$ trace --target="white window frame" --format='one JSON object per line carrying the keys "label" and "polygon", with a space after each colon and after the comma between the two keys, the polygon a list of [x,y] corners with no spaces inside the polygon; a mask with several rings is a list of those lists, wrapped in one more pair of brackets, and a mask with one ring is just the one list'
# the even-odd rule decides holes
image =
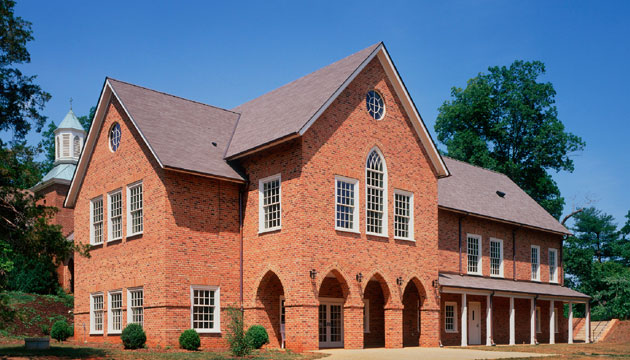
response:
{"label": "white window frame", "polygon": [[[334,218],[335,230],[349,232],[358,233],[360,232],[359,217],[360,202],[359,199],[360,198],[359,181],[356,179],[346,177],[338,175],[335,176],[334,193]],[[346,206],[348,205],[338,203],[338,183],[339,181],[355,185],[354,186],[354,202],[352,215],[353,217],[353,221],[352,228],[347,228],[337,226],[337,206],[340,205]]]}
{"label": "white window frame", "polygon": [[[124,328],[125,324],[123,321],[124,302],[122,296],[122,290],[116,290],[112,291],[108,291],[107,308],[107,314],[108,334],[120,334]],[[121,304],[120,311],[120,323],[121,329],[114,329],[113,327],[114,323],[113,319],[114,313],[113,315],[112,299],[113,295],[120,295],[121,299],[120,306]]]}
{"label": "white window frame", "polygon": [[[105,322],[105,300],[103,292],[98,292],[90,294],[90,334],[103,334],[106,325]],[[96,297],[102,297],[102,309],[100,309],[102,322],[101,330],[95,330],[95,318],[94,299]]]}
{"label": "white window frame", "polygon": [[[144,291],[143,287],[137,287],[133,288],[127,288],[127,324],[136,323],[144,327]],[[142,322],[139,323],[134,321],[133,316],[133,309],[138,307],[132,306],[132,292],[142,292]]]}
{"label": "white window frame", "polygon": [[[103,196],[99,196],[90,200],[90,245],[102,245],[105,239],[104,228],[104,223],[103,225],[105,215],[104,212],[106,211],[105,206],[103,199]],[[101,212],[102,210],[100,225],[101,223],[101,241],[97,243],[96,240],[96,235],[95,228],[96,224],[94,221],[94,211],[95,207],[94,204],[99,201],[101,202]]]}
{"label": "white window frame", "polygon": [[[414,222],[415,218],[414,217],[414,196],[413,192],[405,191],[406,190],[395,189],[394,192],[394,238],[398,240],[415,241]],[[406,237],[396,236],[396,198],[395,200],[396,195],[406,196],[409,197],[409,206],[410,206],[408,230],[408,236]]]}
{"label": "white window frame", "polygon": [[[530,262],[531,280],[534,281],[540,282],[541,275],[540,252],[540,246],[536,245],[531,245],[530,250]],[[532,254],[532,249],[535,249],[533,248],[537,249],[537,255],[536,259],[537,263],[537,270],[535,274],[531,269],[531,265],[533,265],[534,264]]]}
{"label": "white window frame", "polygon": [[[558,267],[558,250],[554,248],[549,248],[548,251],[548,265],[550,274],[549,281],[551,283],[557,283],[559,282],[558,277],[558,272],[559,274]],[[552,256],[551,255],[553,252],[553,256],[555,263],[554,268],[552,273],[551,271],[551,260]]]}
{"label": "white window frame", "polygon": [[[280,173],[259,180],[259,233],[270,232],[280,230],[282,226],[282,184],[281,175]],[[279,225],[274,227],[269,228],[265,228],[265,219],[264,196],[264,184],[277,180],[279,183],[279,200],[280,210]]]}
{"label": "white window frame", "polygon": [[363,315],[364,325],[363,332],[366,333],[370,333],[370,301],[369,299],[365,299],[363,300],[364,304],[364,311]]}
{"label": "white window frame", "polygon": [[[482,237],[481,235],[471,234],[467,234],[466,241],[466,246],[467,274],[478,275],[482,275],[482,259],[483,255],[482,250]],[[468,261],[469,251],[468,240],[469,238],[473,238],[477,239],[478,247],[477,272],[471,271],[469,269]]]}
{"label": "white window frame", "polygon": [[[107,208],[108,238],[108,242],[112,241],[121,240],[124,235],[122,223],[124,207],[123,206],[123,202],[122,189],[119,188],[115,190],[108,193],[107,204]],[[112,201],[112,197],[120,193],[120,214],[119,216],[121,225],[120,233],[120,237],[113,238],[113,234],[112,207],[111,209]]]}
{"label": "white window frame", "polygon": [[[445,302],[444,313],[444,328],[445,332],[450,333],[457,333],[458,331],[458,306],[456,302],[452,302],[448,301],[449,302]],[[447,329],[446,326],[446,307],[448,306],[452,306],[453,308],[453,329],[451,330]]]}
{"label": "white window frame", "polygon": [[[388,221],[388,174],[387,167],[384,155],[378,147],[375,147],[369,150],[364,161],[365,191],[365,200],[366,198],[365,207],[365,222],[366,234],[371,236],[388,237],[388,228],[389,230]],[[368,171],[367,160],[373,151],[376,151],[380,157],[383,165],[383,210],[382,229],[382,233],[377,233],[368,231],[368,187]]]}
{"label": "white window frame", "polygon": [[[199,333],[221,333],[220,324],[220,315],[221,311],[220,302],[220,286],[195,285],[190,286],[190,327],[195,330]],[[194,297],[194,290],[204,290],[215,291],[214,296],[215,300],[214,309],[213,323],[214,327],[210,329],[198,329],[194,328],[193,319]]]}
{"label": "white window frame", "polygon": [[[145,226],[144,219],[145,211],[144,213],[145,196],[144,192],[143,181],[142,180],[126,185],[126,207],[127,237],[143,234]],[[131,190],[137,187],[141,187],[142,201],[142,205],[139,210],[142,214],[142,230],[138,232],[133,232],[133,225],[131,209]]]}
{"label": "white window frame", "polygon": [[[503,278],[504,276],[504,252],[503,241],[502,239],[492,238],[491,236],[489,244],[490,256],[489,262],[490,260],[490,276],[493,277]],[[492,274],[492,242],[499,243],[500,248],[499,255],[500,259],[499,266],[499,274]]]}

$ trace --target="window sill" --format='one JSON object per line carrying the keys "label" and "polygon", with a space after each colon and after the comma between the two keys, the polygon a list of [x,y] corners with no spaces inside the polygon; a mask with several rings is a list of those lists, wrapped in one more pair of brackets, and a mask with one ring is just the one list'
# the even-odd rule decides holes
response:
{"label": "window sill", "polygon": [[274,227],[276,228],[264,229],[259,229],[258,233],[259,235],[262,234],[271,232],[280,231],[281,229],[281,227]]}
{"label": "window sill", "polygon": [[102,331],[98,332],[94,332],[92,331],[88,334],[91,335],[102,335],[105,333]]}
{"label": "window sill", "polygon": [[539,279],[531,279],[531,281],[536,282],[541,282],[541,280]]}
{"label": "window sill", "polygon": [[389,238],[389,236],[385,233],[386,234],[382,234],[376,233],[366,232],[366,235],[369,236],[385,238]]}
{"label": "window sill", "polygon": [[480,272],[468,272],[465,274],[469,275],[482,276],[484,275]]}
{"label": "window sill", "polygon": [[456,330],[445,330],[446,333],[458,333],[458,331]]}
{"label": "window sill", "polygon": [[352,229],[342,228],[335,227],[335,229],[336,231],[352,233],[356,234],[360,234],[360,231]]}
{"label": "window sill", "polygon": [[137,233],[130,233],[126,236],[129,238],[130,237],[140,236],[138,235],[143,235],[143,232],[139,232]]}
{"label": "window sill", "polygon": [[121,335],[122,331],[121,330],[117,330],[115,331],[113,330],[109,331],[108,329],[108,335]]}
{"label": "window sill", "polygon": [[549,281],[550,284],[556,284],[556,285],[560,283],[557,281]]}
{"label": "window sill", "polygon": [[122,241],[122,236],[121,238],[111,239],[107,240],[107,243],[112,243]]}
{"label": "window sill", "polygon": [[197,333],[202,334],[220,334],[221,332],[220,330],[216,330],[202,329],[194,329]]}
{"label": "window sill", "polygon": [[394,239],[397,240],[406,241],[415,242],[415,239],[411,238],[396,237],[395,235]]}
{"label": "window sill", "polygon": [[496,275],[492,275],[491,273],[490,277],[493,278],[504,278],[504,275],[502,274]]}

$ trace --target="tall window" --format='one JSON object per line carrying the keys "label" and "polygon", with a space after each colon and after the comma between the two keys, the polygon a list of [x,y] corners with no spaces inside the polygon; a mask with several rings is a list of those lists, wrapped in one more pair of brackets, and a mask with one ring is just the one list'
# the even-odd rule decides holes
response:
{"label": "tall window", "polygon": [[540,247],[532,244],[531,249],[531,280],[540,281]]}
{"label": "tall window", "polygon": [[70,134],[62,134],[62,156],[65,157],[70,157]]}
{"label": "tall window", "polygon": [[119,190],[109,194],[109,200],[108,198],[109,208],[108,220],[109,234],[109,241],[118,240],[122,238],[122,192]]}
{"label": "tall window", "polygon": [[80,138],[77,136],[75,136],[73,142],[73,156],[75,157],[79,157],[80,153]]}
{"label": "tall window", "polygon": [[444,327],[446,332],[457,332],[457,304],[454,302],[445,302],[445,323]]}
{"label": "tall window", "polygon": [[137,288],[135,289],[129,289],[128,292],[128,323],[135,323],[143,326],[143,288]]}
{"label": "tall window", "polygon": [[359,231],[359,225],[358,208],[359,208],[357,195],[358,191],[358,180],[337,176],[335,178],[336,209],[335,228],[338,230],[349,230],[357,232]]}
{"label": "tall window", "polygon": [[91,224],[91,244],[96,245],[103,243],[103,201],[102,197],[100,197],[91,201],[91,218],[90,216]]}
{"label": "tall window", "polygon": [[120,333],[122,330],[122,292],[118,291],[114,292],[109,292],[109,303],[108,320],[109,324],[108,333]]}
{"label": "tall window", "polygon": [[557,254],[557,249],[549,249],[549,276],[550,282],[557,283],[558,281],[558,275]]}
{"label": "tall window", "polygon": [[281,178],[280,174],[259,180],[259,232],[271,231],[281,229]]}
{"label": "tall window", "polygon": [[503,241],[499,239],[490,239],[490,272],[491,276],[503,277]]}
{"label": "tall window", "polygon": [[481,275],[481,236],[468,234],[467,239],[467,254],[468,264],[467,268],[469,274],[474,274]]}
{"label": "tall window", "polygon": [[90,333],[103,333],[103,314],[104,298],[102,293],[98,294],[92,294],[90,301],[91,309],[90,313],[91,317],[90,322]]}
{"label": "tall window", "polygon": [[193,286],[191,289],[191,327],[198,332],[220,332],[220,313],[219,288],[214,286]]}
{"label": "tall window", "polygon": [[387,207],[386,200],[386,188],[387,184],[386,169],[382,158],[377,150],[372,150],[368,156],[366,166],[366,209],[367,211],[366,216],[367,234],[387,235],[387,216],[386,211]]}
{"label": "tall window", "polygon": [[394,222],[395,238],[407,240],[414,240],[413,221],[413,193],[400,190],[395,190],[394,195],[394,207],[395,213]]}
{"label": "tall window", "polygon": [[142,181],[128,186],[127,189],[128,216],[127,221],[127,232],[129,236],[140,234],[143,232],[143,190]]}

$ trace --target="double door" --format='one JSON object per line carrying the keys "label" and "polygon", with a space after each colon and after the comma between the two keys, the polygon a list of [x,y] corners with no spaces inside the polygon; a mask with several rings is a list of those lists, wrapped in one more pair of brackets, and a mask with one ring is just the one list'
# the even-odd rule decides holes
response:
{"label": "double door", "polygon": [[319,319],[318,323],[319,333],[319,344],[321,348],[339,347],[343,347],[343,302],[320,300],[319,311]]}

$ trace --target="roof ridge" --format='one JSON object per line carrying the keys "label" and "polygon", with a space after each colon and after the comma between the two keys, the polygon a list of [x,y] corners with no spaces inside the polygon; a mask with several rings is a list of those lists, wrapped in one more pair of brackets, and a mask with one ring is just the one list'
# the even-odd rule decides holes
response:
{"label": "roof ridge", "polygon": [[189,99],[161,91],[153,89],[143,86],[124,81],[120,80],[110,77],[106,77],[106,80],[113,80],[125,84],[132,86],[164,95],[189,102],[205,106],[210,107],[215,109],[240,115],[241,114],[237,112],[229,109],[222,108],[217,106],[204,103],[194,100]]}
{"label": "roof ridge", "polygon": [[472,164],[468,162],[451,157],[446,155],[441,155],[445,158],[458,162],[462,163],[466,165],[484,170],[490,172],[507,177],[509,179],[512,181],[510,177],[503,173],[495,170],[486,168],[481,166]]}

